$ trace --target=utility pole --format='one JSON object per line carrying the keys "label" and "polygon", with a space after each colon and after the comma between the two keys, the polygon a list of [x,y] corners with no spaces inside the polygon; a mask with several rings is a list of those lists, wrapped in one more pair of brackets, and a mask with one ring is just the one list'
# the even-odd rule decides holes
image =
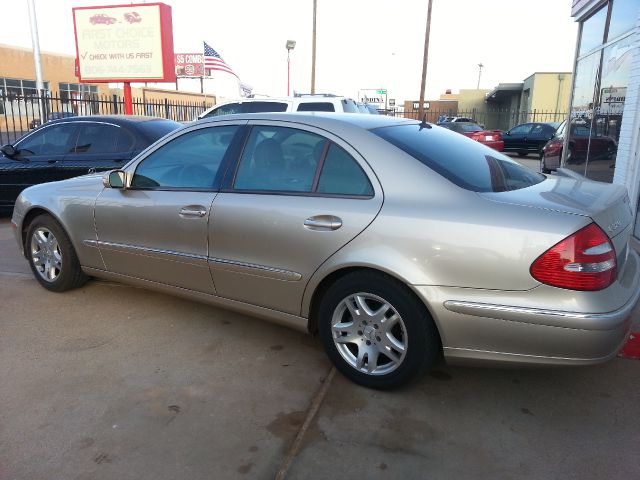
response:
{"label": "utility pole", "polygon": [[40,115],[41,121],[43,124],[46,120],[44,110],[44,101],[43,97],[44,89],[44,85],[42,71],[41,55],[40,51],[39,42],[36,13],[35,9],[34,0],[27,0],[29,13],[31,34],[36,80],[36,87],[38,91]]}
{"label": "utility pole", "polygon": [[479,89],[480,81],[482,69],[485,66],[481,63],[478,64],[479,70],[478,81],[477,86],[478,91]]}
{"label": "utility pole", "polygon": [[313,0],[313,22],[312,45],[312,61],[311,84],[311,94],[315,94],[315,79],[316,57],[316,22],[317,4],[317,0]]}
{"label": "utility pole", "polygon": [[424,99],[425,93],[426,81],[428,58],[428,49],[429,45],[430,29],[432,6],[432,0],[428,0],[428,6],[427,21],[425,35],[425,41],[423,63],[422,78],[420,94],[419,107],[419,118],[421,121],[425,114],[424,111]]}

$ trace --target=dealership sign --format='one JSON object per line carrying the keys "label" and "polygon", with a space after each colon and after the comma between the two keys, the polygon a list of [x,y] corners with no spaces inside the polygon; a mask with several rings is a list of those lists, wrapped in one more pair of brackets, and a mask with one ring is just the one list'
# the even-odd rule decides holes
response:
{"label": "dealership sign", "polygon": [[175,69],[177,77],[204,77],[204,57],[203,53],[175,53]]}
{"label": "dealership sign", "polygon": [[602,89],[601,104],[597,114],[604,115],[622,115],[626,98],[626,87],[610,87]]}
{"label": "dealership sign", "polygon": [[374,105],[377,109],[385,109],[387,104],[387,89],[361,89],[359,92],[359,101],[370,104]]}
{"label": "dealership sign", "polygon": [[84,82],[121,82],[140,81],[173,82],[175,78],[171,10],[170,6],[160,3],[150,3],[96,7],[74,7],[73,11],[79,79]]}

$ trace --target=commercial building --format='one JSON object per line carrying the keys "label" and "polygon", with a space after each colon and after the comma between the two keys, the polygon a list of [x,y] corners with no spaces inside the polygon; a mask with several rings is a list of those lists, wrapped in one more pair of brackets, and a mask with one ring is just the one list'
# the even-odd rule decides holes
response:
{"label": "commercial building", "polygon": [[[637,213],[640,187],[640,2],[636,0],[572,0],[572,16],[580,25],[576,50],[570,109],[571,134],[565,136],[562,158],[563,166],[591,179],[625,185],[629,192],[632,206]],[[604,152],[597,146],[606,140],[610,143],[612,138],[618,147]],[[578,157],[572,153],[577,141],[586,146],[585,154]],[[640,217],[636,217],[634,236],[640,239]]]}

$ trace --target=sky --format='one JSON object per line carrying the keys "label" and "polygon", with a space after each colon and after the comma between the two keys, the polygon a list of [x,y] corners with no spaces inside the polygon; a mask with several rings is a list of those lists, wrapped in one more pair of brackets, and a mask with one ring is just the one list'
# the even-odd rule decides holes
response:
{"label": "sky", "polygon": [[[425,99],[437,99],[445,90],[474,89],[478,81],[478,63],[484,64],[479,87],[490,89],[501,83],[520,82],[535,72],[572,71],[578,25],[570,17],[571,0],[433,0],[426,92]],[[357,98],[362,89],[384,88],[395,102],[418,99],[420,91],[428,0],[317,0],[317,37],[316,92],[337,94]],[[311,77],[312,24],[313,0],[164,0],[172,7],[174,48],[176,53],[201,53],[203,40],[213,47],[235,71],[243,82],[252,86],[254,93],[283,97],[287,92],[287,39],[298,42],[291,54],[291,89],[303,93],[310,93]],[[35,0],[41,51],[76,55],[71,7],[107,5],[104,0]],[[31,48],[27,0],[16,0],[12,9],[11,22],[5,22],[0,30],[0,43]],[[205,90],[222,98],[238,97],[237,80],[229,74],[216,73],[213,79],[205,79]],[[199,81],[180,79],[180,89],[199,91]],[[174,84],[166,84],[163,88],[174,89]]]}

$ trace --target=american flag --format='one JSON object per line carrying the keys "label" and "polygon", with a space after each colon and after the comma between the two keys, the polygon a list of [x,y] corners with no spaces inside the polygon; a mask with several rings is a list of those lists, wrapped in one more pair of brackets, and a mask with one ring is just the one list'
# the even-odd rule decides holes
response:
{"label": "american flag", "polygon": [[227,65],[219,54],[210,46],[204,41],[204,66],[205,70],[218,70],[226,72],[231,74],[239,78],[237,74]]}

